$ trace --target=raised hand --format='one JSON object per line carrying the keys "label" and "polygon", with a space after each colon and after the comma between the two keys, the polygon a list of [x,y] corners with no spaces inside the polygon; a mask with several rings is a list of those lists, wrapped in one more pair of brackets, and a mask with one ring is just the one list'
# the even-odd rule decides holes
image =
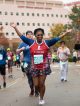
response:
{"label": "raised hand", "polygon": [[21,50],[25,50],[27,48],[23,47],[22,46]]}
{"label": "raised hand", "polygon": [[16,27],[16,24],[14,23],[10,23],[10,26],[14,28]]}
{"label": "raised hand", "polygon": [[14,28],[18,36],[22,36],[22,34],[18,29],[16,24],[12,22],[11,24],[10,22],[10,26]]}
{"label": "raised hand", "polygon": [[67,33],[71,32],[73,30],[71,29],[67,29],[66,32]]}

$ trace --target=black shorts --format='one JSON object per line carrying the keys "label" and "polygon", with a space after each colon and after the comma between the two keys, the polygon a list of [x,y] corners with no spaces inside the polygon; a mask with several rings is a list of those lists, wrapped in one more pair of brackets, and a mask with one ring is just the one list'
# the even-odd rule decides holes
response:
{"label": "black shorts", "polygon": [[21,66],[21,69],[24,74],[25,70],[23,67],[23,66]]}
{"label": "black shorts", "polygon": [[0,74],[2,75],[6,75],[6,69],[5,65],[0,65]]}
{"label": "black shorts", "polygon": [[75,57],[73,57],[73,62],[77,62],[77,58]]}
{"label": "black shorts", "polygon": [[18,60],[17,59],[16,64],[20,64],[20,61]]}

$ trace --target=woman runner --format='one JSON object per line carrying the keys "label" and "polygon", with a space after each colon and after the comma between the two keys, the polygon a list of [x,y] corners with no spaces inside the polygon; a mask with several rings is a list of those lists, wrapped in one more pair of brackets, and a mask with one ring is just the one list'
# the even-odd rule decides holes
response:
{"label": "woman runner", "polygon": [[18,35],[24,42],[30,46],[30,49],[32,61],[31,72],[33,79],[34,84],[37,89],[38,89],[40,94],[39,103],[41,105],[45,104],[45,102],[43,98],[45,93],[45,84],[46,76],[50,74],[51,73],[50,66],[48,63],[48,58],[47,58],[49,47],[53,45],[57,42],[67,33],[71,31],[72,30],[68,30],[58,37],[54,38],[50,40],[43,40],[44,30],[41,28],[36,29],[34,30],[34,34],[36,38],[36,40],[31,39],[27,38],[21,34],[17,28],[16,24],[12,23],[11,22],[11,27],[13,27]]}

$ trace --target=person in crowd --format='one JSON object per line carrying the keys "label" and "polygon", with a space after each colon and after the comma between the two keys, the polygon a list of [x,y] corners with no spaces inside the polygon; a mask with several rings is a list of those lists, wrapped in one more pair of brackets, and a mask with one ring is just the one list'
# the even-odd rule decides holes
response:
{"label": "person in crowd", "polygon": [[52,56],[52,60],[53,64],[56,62],[58,62],[57,54],[56,51],[53,51]]}
{"label": "person in crowd", "polygon": [[[33,96],[34,94],[34,90],[35,90],[35,96],[36,96],[40,95],[38,93],[38,89],[37,91],[36,88],[34,86],[32,76],[30,72],[31,62],[31,58],[30,49],[29,45],[23,42],[19,45],[19,46],[17,50],[18,55],[20,52],[23,52],[23,58],[21,63],[21,67],[22,71],[24,74],[25,76],[25,72],[26,73],[28,80],[29,85],[31,90],[30,95],[31,96]],[[33,35],[32,31],[27,31],[26,33],[26,37],[32,39]],[[35,88],[35,89],[34,89],[34,88]]]}
{"label": "person in crowd", "polygon": [[52,61],[52,54],[50,50],[48,53],[48,58],[50,64]]}
{"label": "person in crowd", "polygon": [[70,51],[68,47],[66,46],[65,41],[61,41],[60,43],[60,47],[59,47],[57,52],[60,62],[60,67],[61,75],[61,79],[62,83],[63,81],[67,82],[67,78],[68,70],[68,58],[70,55]]}
{"label": "person in crowd", "polygon": [[10,48],[7,48],[7,58],[8,70],[9,78],[12,78],[13,77],[12,73],[13,69],[12,71],[13,61],[13,53]]}
{"label": "person in crowd", "polygon": [[[2,45],[0,45],[0,73],[3,78],[3,87],[6,88],[6,63],[7,55],[6,51]],[[1,89],[1,84],[0,87]]]}
{"label": "person in crowd", "polygon": [[16,53],[16,64],[17,68],[20,68],[20,54]]}
{"label": "person in crowd", "polygon": [[75,62],[76,64],[77,60],[77,51],[75,49],[73,52],[73,62]]}
{"label": "person in crowd", "polygon": [[43,40],[44,33],[44,29],[40,28],[38,28],[34,30],[34,34],[36,38],[36,40],[31,39],[27,38],[21,33],[19,31],[16,25],[17,24],[11,23],[11,25],[10,23],[11,27],[13,27],[18,35],[24,42],[30,46],[31,58],[32,62],[31,60],[31,72],[33,79],[34,84],[35,86],[38,90],[40,94],[39,103],[39,105],[41,105],[45,104],[44,98],[45,90],[46,86],[45,88],[45,82],[47,75],[49,75],[51,73],[50,64],[48,62],[48,58],[47,58],[49,47],[53,45],[57,42],[65,35],[67,35],[65,34],[69,32],[72,30],[68,30],[59,36],[60,37],[53,38],[50,40]]}
{"label": "person in crowd", "polygon": [[16,53],[14,51],[13,55],[14,53],[13,58],[13,65],[16,66]]}
{"label": "person in crowd", "polygon": [[78,50],[77,55],[77,62],[80,63],[80,50]]}

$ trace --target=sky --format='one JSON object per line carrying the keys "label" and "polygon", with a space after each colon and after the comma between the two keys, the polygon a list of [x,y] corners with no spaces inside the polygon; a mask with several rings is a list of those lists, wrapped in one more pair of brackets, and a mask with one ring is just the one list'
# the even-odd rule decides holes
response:
{"label": "sky", "polygon": [[76,1],[80,1],[80,0],[60,0],[63,1],[65,3],[75,2]]}

